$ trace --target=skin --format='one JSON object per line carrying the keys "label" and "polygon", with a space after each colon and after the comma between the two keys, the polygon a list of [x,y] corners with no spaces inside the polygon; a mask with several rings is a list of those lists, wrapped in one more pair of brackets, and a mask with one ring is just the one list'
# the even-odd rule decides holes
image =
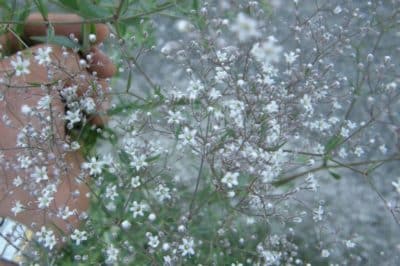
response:
{"label": "skin", "polygon": [[[18,174],[12,168],[8,169],[0,164],[0,216],[7,216],[28,226],[34,231],[40,230],[42,225],[55,225],[67,234],[79,225],[78,215],[74,215],[65,221],[56,217],[50,217],[46,211],[35,208],[37,199],[23,190],[12,185],[12,181]],[[15,158],[18,153],[16,147],[16,136],[22,126],[27,125],[28,119],[20,112],[23,105],[35,106],[44,93],[40,88],[32,87],[23,90],[10,88],[0,85],[0,90],[6,98],[0,102],[0,115],[7,114],[12,123],[12,127],[6,126],[0,119],[0,149],[3,153],[6,160]],[[107,38],[109,32],[106,26],[99,23],[96,27],[97,41],[90,50],[93,56],[92,66],[83,70],[79,65],[79,55],[70,51],[70,55],[64,60],[61,47],[53,45],[51,59],[62,61],[62,65],[68,73],[82,76],[79,82],[79,94],[84,93],[91,73],[96,72],[100,83],[106,87],[105,79],[111,77],[115,72],[115,67],[109,58],[95,46]],[[76,209],[78,214],[88,209],[88,198],[86,194],[90,191],[83,182],[78,184],[75,179],[79,172],[83,159],[81,152],[68,152],[64,159],[69,168],[61,177],[62,182],[58,187],[53,201],[50,208],[56,210],[61,206],[69,206],[69,210]],[[63,80],[67,85],[72,83],[68,74],[60,74],[52,80],[48,80],[46,68],[37,64],[33,58],[30,61],[30,74],[11,78],[11,85],[16,86],[26,86],[30,83],[45,83],[57,80]],[[52,121],[56,139],[62,140],[68,137],[65,131],[64,122],[61,118],[65,107],[58,93],[52,91],[52,106],[54,114]],[[32,22],[42,21],[41,14],[31,14],[27,20],[24,30],[24,39],[29,39],[29,36],[38,36],[47,34],[45,25],[32,24]],[[65,25],[55,25],[55,34],[68,36],[72,32],[77,38],[81,38],[81,24],[69,24]],[[14,34],[8,33],[0,37],[0,42],[5,48],[8,42],[11,52],[17,52],[20,46]],[[18,55],[14,54],[0,62],[0,76],[13,71],[11,61],[15,60]],[[70,14],[49,14],[49,21],[81,21],[80,17]],[[23,211],[15,216],[11,209],[17,200],[26,206],[30,206],[29,210]],[[105,121],[104,117],[94,116],[88,118],[89,122],[100,127]],[[48,46],[43,44],[32,44],[32,46],[24,50],[23,54],[32,52],[34,54],[38,49]],[[54,146],[48,148],[58,155],[60,147]],[[39,121],[30,120],[35,127],[39,127]],[[74,197],[70,194],[74,191],[79,191],[79,196]],[[47,169],[52,168],[51,162]],[[98,112],[102,107],[98,106]],[[51,172],[49,172],[49,178],[51,178]]]}

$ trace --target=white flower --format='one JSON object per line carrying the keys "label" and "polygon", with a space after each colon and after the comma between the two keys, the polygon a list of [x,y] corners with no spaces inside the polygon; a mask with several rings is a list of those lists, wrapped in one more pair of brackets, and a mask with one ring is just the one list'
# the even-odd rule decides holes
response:
{"label": "white flower", "polygon": [[136,218],[138,216],[144,216],[144,211],[148,210],[147,209],[147,204],[143,203],[144,202],[139,203],[136,201],[134,201],[131,206],[130,209],[130,210],[133,214],[133,218]]}
{"label": "white flower", "polygon": [[171,199],[170,190],[169,188],[161,184],[159,184],[155,192],[155,196],[156,195],[158,200],[161,202],[165,200],[167,200]]}
{"label": "white flower", "polygon": [[35,179],[35,182],[38,183],[43,180],[48,180],[47,170],[48,169],[44,166],[40,168],[36,166],[35,167],[34,171],[31,175],[32,178]]}
{"label": "white flower", "polygon": [[222,83],[226,80],[228,79],[229,75],[226,71],[226,68],[228,71],[229,67],[225,67],[225,68],[217,66],[215,69],[216,73],[215,75],[215,79],[217,83]]}
{"label": "white flower", "polygon": [[243,13],[239,13],[234,23],[231,27],[230,30],[236,33],[239,40],[239,41],[243,42],[248,40],[253,37],[259,37],[261,36],[261,32],[257,29],[258,25],[257,26],[257,21]]}
{"label": "white flower", "polygon": [[74,240],[76,245],[80,245],[80,243],[87,240],[87,232],[85,231],[80,231],[77,229],[76,228],[71,236],[71,239]]}
{"label": "white flower", "polygon": [[106,263],[109,264],[115,264],[118,260],[118,256],[120,252],[119,249],[115,248],[113,244],[111,244],[107,247],[106,252]]}
{"label": "white flower", "polygon": [[52,230],[48,230],[43,226],[42,226],[40,231],[36,232],[36,236],[38,240],[38,242],[43,244],[44,246],[45,247],[50,249],[51,251],[56,244],[56,239],[54,234]]}
{"label": "white flower", "polygon": [[354,154],[358,156],[356,157],[361,157],[364,153],[364,151],[362,147],[358,146],[357,146],[354,151]]}
{"label": "white flower", "polygon": [[329,250],[323,249],[321,253],[321,256],[325,258],[326,258],[330,256],[330,252],[328,251]]}
{"label": "white flower", "polygon": [[52,48],[50,47],[46,47],[43,49],[44,48],[39,48],[37,51],[37,53],[34,58],[36,58],[35,59],[39,65],[47,65],[50,63],[51,63],[50,53],[52,52]]}
{"label": "white flower", "polygon": [[32,108],[25,104],[21,106],[21,110],[22,114],[26,115],[30,115],[32,111]]}
{"label": "white flower", "polygon": [[349,137],[350,133],[350,130],[348,128],[342,127],[340,133],[341,136],[345,138]]}
{"label": "white flower", "polygon": [[134,166],[137,172],[138,171],[143,168],[149,165],[148,164],[146,161],[146,156],[142,154],[143,155],[137,156],[136,155],[132,157],[132,160],[130,164],[133,168]]}
{"label": "white flower", "polygon": [[74,85],[74,86],[67,87],[63,89],[62,90],[60,93],[64,100],[68,103],[69,103],[75,100],[77,97],[78,96],[77,93],[78,86]]}
{"label": "white flower", "polygon": [[311,97],[307,94],[305,94],[301,100],[300,98],[300,103],[309,115],[313,114],[314,110],[311,102]]}
{"label": "white flower", "polygon": [[227,172],[222,179],[221,182],[227,185],[228,188],[232,188],[233,186],[237,186],[238,184],[238,179],[239,173],[234,172],[236,173]]}
{"label": "white flower", "polygon": [[181,139],[181,144],[182,146],[189,145],[194,145],[196,144],[196,140],[195,137],[197,133],[197,131],[195,130],[191,130],[187,127],[184,127],[183,131],[178,137],[180,141]]}
{"label": "white flower", "polygon": [[17,77],[25,74],[30,74],[29,65],[30,67],[30,62],[31,61],[22,59],[22,57],[18,55],[16,58],[16,61],[11,61],[11,64],[15,71],[15,74]]}
{"label": "white flower", "polygon": [[109,184],[106,189],[105,196],[107,198],[111,200],[114,200],[118,195],[117,191],[115,190],[117,189],[116,185],[113,185]]}
{"label": "white flower", "polygon": [[313,212],[313,217],[314,221],[322,221],[323,216],[324,212],[324,210],[322,206],[319,206],[318,209],[314,209]]}
{"label": "white flower", "polygon": [[92,97],[86,97],[80,100],[80,102],[81,108],[88,114],[94,113],[96,110],[96,105]]}
{"label": "white flower", "polygon": [[59,208],[59,210],[57,216],[63,219],[63,220],[67,219],[71,216],[76,212],[76,209],[75,209],[71,211],[69,208],[69,206],[65,206],[64,208]]}
{"label": "white flower", "polygon": [[183,238],[182,240],[182,244],[179,245],[179,249],[182,253],[182,256],[190,256],[195,254],[194,247],[194,242],[193,238]]}
{"label": "white flower", "polygon": [[279,62],[282,50],[282,47],[276,44],[277,42],[276,38],[273,36],[269,36],[267,41],[260,43],[255,43],[252,48],[251,53],[257,61],[261,62],[260,63],[268,65],[268,64],[273,63]]}
{"label": "white flower", "polygon": [[222,96],[219,90],[218,90],[214,88],[213,87],[209,93],[209,97],[211,100],[215,100],[221,97]]}
{"label": "white flower", "polygon": [[197,81],[190,81],[190,83],[187,89],[187,97],[191,100],[195,100],[204,89],[204,86],[200,80],[195,80]]}
{"label": "white flower", "polygon": [[136,177],[132,177],[131,180],[131,186],[134,188],[136,188],[140,186],[141,185],[140,178],[139,176],[134,176]]}
{"label": "white flower", "polygon": [[19,213],[23,211],[24,207],[24,205],[19,202],[21,201],[16,201],[14,206],[11,209],[11,211],[14,213],[14,217],[15,216]]}
{"label": "white flower", "polygon": [[168,118],[167,123],[170,124],[180,124],[184,119],[180,111],[176,111],[176,112],[169,110],[168,113]]}
{"label": "white flower", "polygon": [[94,157],[91,157],[90,162],[87,162],[83,163],[82,167],[85,169],[89,169],[89,174],[94,176],[98,175],[102,173],[102,169],[104,165],[104,162],[102,161],[96,161],[98,160]]}
{"label": "white flower", "polygon": [[349,248],[354,248],[356,244],[352,241],[350,240],[346,240],[345,243],[346,247]]}
{"label": "white flower", "polygon": [[50,206],[50,204],[54,198],[51,193],[45,193],[39,197],[38,200],[38,208],[42,209],[46,208]]}
{"label": "white flower", "polygon": [[395,188],[398,193],[400,194],[400,177],[399,177],[397,182],[394,182],[393,180],[392,184]]}
{"label": "white flower", "polygon": [[126,230],[130,229],[131,228],[131,224],[128,220],[124,220],[121,224],[121,227]]}
{"label": "white flower", "polygon": [[345,159],[348,155],[348,154],[345,148],[343,147],[342,146],[339,150],[338,154],[340,158],[341,157],[343,159]]}
{"label": "white flower", "polygon": [[32,163],[32,160],[27,156],[19,156],[17,159],[20,164],[20,166],[22,169],[26,169],[30,167]]}
{"label": "white flower", "polygon": [[180,32],[188,32],[192,31],[194,27],[193,26],[190,22],[186,20],[181,19],[177,21],[174,26],[175,26],[176,29]]}
{"label": "white flower", "polygon": [[275,101],[271,101],[266,107],[266,111],[269,113],[275,113],[279,111],[279,107]]}
{"label": "white flower", "polygon": [[297,54],[292,51],[288,52],[290,53],[284,53],[285,61],[290,65],[294,63],[298,56]]}
{"label": "white flower", "polygon": [[387,152],[387,148],[385,144],[383,144],[379,146],[379,149],[382,154],[386,154]]}
{"label": "white flower", "polygon": [[153,235],[149,232],[146,233],[146,237],[147,237],[149,241],[148,240],[148,245],[152,247],[152,248],[156,248],[159,244],[160,242],[157,235]]}
{"label": "white flower", "polygon": [[78,109],[74,111],[73,112],[69,110],[67,111],[65,116],[65,120],[69,121],[67,125],[68,128],[71,129],[72,129],[75,123],[79,123],[81,121],[81,117],[80,112],[82,112]]}
{"label": "white flower", "polygon": [[42,109],[46,110],[49,109],[51,101],[51,99],[52,99],[50,95],[47,95],[43,97],[38,101],[37,106],[38,109]]}
{"label": "white flower", "polygon": [[88,39],[89,37],[89,41],[92,43],[95,43],[97,39],[97,38],[96,34],[89,34]]}
{"label": "white flower", "polygon": [[72,143],[71,141],[70,147],[72,150],[76,150],[80,149],[80,146],[79,142],[75,141],[73,141]]}
{"label": "white flower", "polygon": [[342,9],[340,5],[338,5],[338,7],[337,5],[333,11],[334,14],[336,15],[341,13],[342,11]]}
{"label": "white flower", "polygon": [[22,185],[23,181],[21,177],[19,176],[18,176],[13,180],[13,185],[16,187],[20,187],[18,186]]}

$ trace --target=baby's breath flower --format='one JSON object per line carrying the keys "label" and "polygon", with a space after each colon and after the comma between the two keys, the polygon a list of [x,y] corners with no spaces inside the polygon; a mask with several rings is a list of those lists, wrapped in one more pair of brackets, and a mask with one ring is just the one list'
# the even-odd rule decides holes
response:
{"label": "baby's breath flower", "polygon": [[143,154],[139,156],[134,155],[130,164],[133,167],[138,171],[148,166],[148,163],[146,161],[147,158],[145,154],[144,156]]}
{"label": "baby's breath flower", "polygon": [[13,185],[16,187],[18,187],[23,184],[23,181],[21,177],[19,176],[17,176],[13,181]]}
{"label": "baby's breath flower", "polygon": [[49,248],[51,251],[53,248],[56,244],[56,238],[53,231],[50,229],[45,228],[47,227],[42,226],[40,231],[36,232],[36,236],[38,240],[39,243],[42,243],[45,248]]}
{"label": "baby's breath flower", "polygon": [[51,193],[45,193],[40,196],[39,195],[38,202],[38,206],[40,209],[44,209],[49,207],[54,198]]}
{"label": "baby's breath flower", "polygon": [[400,194],[400,179],[399,177],[397,182],[393,181],[392,184],[398,193]]}
{"label": "baby's breath flower", "polygon": [[170,190],[169,188],[162,184],[159,184],[155,192],[155,194],[157,198],[160,202],[171,199]]}
{"label": "baby's breath flower", "polygon": [[89,41],[92,43],[95,43],[97,39],[96,34],[89,34],[88,39],[89,37]]}
{"label": "baby's breath flower", "polygon": [[87,240],[87,232],[85,231],[81,231],[77,229],[76,228],[71,236],[71,239],[74,240],[76,245],[80,245],[81,243],[82,242]]}
{"label": "baby's breath flower", "polygon": [[31,175],[31,176],[35,181],[37,183],[41,182],[43,180],[48,180],[47,169],[45,166],[43,166],[40,168],[37,166],[36,165],[34,171]]}
{"label": "baby's breath flower", "polygon": [[280,46],[275,43],[277,43],[277,39],[273,36],[269,36],[267,41],[260,43],[258,43],[254,44],[251,53],[257,61],[258,61],[262,64],[268,64],[275,63],[279,62],[281,55],[282,49],[284,49]]}
{"label": "baby's breath flower", "polygon": [[22,205],[20,201],[16,201],[14,205],[11,209],[12,213],[13,211],[14,216],[15,216],[19,213],[23,211],[25,206],[23,204]]}
{"label": "baby's breath flower", "polygon": [[195,254],[194,245],[194,241],[192,237],[186,238],[186,237],[182,239],[182,243],[179,245],[179,249],[181,252],[183,257],[187,256],[191,256]]}
{"label": "baby's breath flower", "polygon": [[37,104],[37,107],[40,111],[41,109],[45,110],[48,110],[50,106],[51,101],[52,99],[50,95],[47,95],[41,98],[40,99]]}
{"label": "baby's breath flower", "polygon": [[120,251],[119,249],[114,247],[114,244],[109,244],[105,252],[106,254],[106,263],[112,265],[116,263],[118,261],[119,257],[118,258]]}
{"label": "baby's breath flower", "polygon": [[141,185],[140,178],[139,176],[135,176],[131,178],[131,186],[134,188],[136,188],[140,186]]}
{"label": "baby's breath flower", "polygon": [[139,216],[144,216],[144,211],[146,211],[148,207],[144,202],[139,203],[136,201],[134,201],[131,206],[130,209],[131,213],[132,211],[133,218],[135,218]]}
{"label": "baby's breath flower", "polygon": [[244,13],[240,12],[237,16],[235,22],[232,24],[230,29],[237,34],[239,41],[244,42],[254,37],[260,37],[261,33],[258,28],[258,22]]}
{"label": "baby's breath flower", "polygon": [[12,59],[11,64],[15,71],[15,74],[17,77],[25,74],[30,74],[29,65],[30,67],[30,61],[28,60],[23,59],[19,54],[14,62]]}
{"label": "baby's breath flower", "polygon": [[100,160],[96,160],[98,159],[95,157],[91,157],[90,161],[88,162],[83,163],[82,167],[85,169],[89,169],[89,174],[92,175],[98,175],[102,173],[102,170],[104,166],[104,162]]}
{"label": "baby's breath flower", "polygon": [[66,113],[65,118],[68,122],[67,127],[70,129],[72,129],[75,123],[79,123],[81,120],[81,110],[77,109],[78,110],[72,111],[68,110]]}
{"label": "baby's breath flower", "polygon": [[221,180],[222,183],[226,184],[228,188],[232,188],[233,186],[237,186],[238,184],[238,179],[239,173],[235,172],[236,173],[227,172]]}
{"label": "baby's breath flower", "polygon": [[188,127],[184,127],[183,130],[183,131],[178,137],[181,142],[180,144],[183,146],[190,145],[196,145],[197,142],[196,141],[195,137],[197,133],[197,130],[193,129],[194,130],[190,130]]}
{"label": "baby's breath flower", "polygon": [[290,65],[294,63],[295,62],[299,55],[292,51],[288,52],[290,53],[284,53],[285,61]]}
{"label": "baby's breath flower", "polygon": [[149,232],[148,233],[147,231],[146,236],[148,239],[148,245],[153,248],[156,248],[160,243],[160,242],[157,235],[154,235]]}
{"label": "baby's breath flower", "polygon": [[40,66],[41,65],[47,65],[51,63],[50,53],[52,52],[52,48],[48,46],[47,47],[38,49],[34,58]]}
{"label": "baby's breath flower", "polygon": [[86,98],[82,98],[80,101],[81,108],[88,114],[91,114],[95,112],[96,110],[96,105],[94,99],[90,97],[84,97]]}

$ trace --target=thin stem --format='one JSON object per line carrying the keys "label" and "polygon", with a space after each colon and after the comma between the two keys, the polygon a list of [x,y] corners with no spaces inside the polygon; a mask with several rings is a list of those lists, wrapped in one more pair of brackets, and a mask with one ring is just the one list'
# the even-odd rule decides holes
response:
{"label": "thin stem", "polygon": [[[341,163],[336,165],[328,165],[324,166],[324,165],[308,170],[299,173],[276,181],[272,181],[272,185],[277,186],[279,186],[287,183],[296,179],[309,173],[317,172],[323,170],[327,170],[337,168],[346,168],[350,169],[354,171],[354,166],[358,166],[372,164],[391,161],[400,160],[400,156],[396,156],[394,157],[378,160],[373,160],[358,162],[351,163],[346,165],[346,164]],[[337,161],[333,161],[333,162],[338,163]]]}
{"label": "thin stem", "polygon": [[201,158],[200,167],[196,182],[195,190],[190,204],[189,211],[188,220],[191,220],[193,213],[194,204],[198,191],[200,181],[204,164],[206,153],[206,146],[208,137],[210,122],[210,116],[208,116],[207,119],[206,133],[205,140],[203,145],[203,149]]}

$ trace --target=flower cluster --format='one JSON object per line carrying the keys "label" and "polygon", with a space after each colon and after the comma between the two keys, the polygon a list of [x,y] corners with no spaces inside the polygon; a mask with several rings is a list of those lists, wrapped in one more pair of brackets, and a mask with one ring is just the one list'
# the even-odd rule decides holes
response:
{"label": "flower cluster", "polygon": [[[20,106],[25,122],[16,135],[16,147],[20,148],[13,161],[0,158],[7,169],[14,167],[18,175],[11,185],[25,190],[36,199],[36,207],[64,220],[76,218],[82,223],[80,229],[71,223],[66,230],[70,235],[59,239],[68,247],[56,257],[59,262],[118,265],[290,265],[325,264],[360,265],[382,263],[382,256],[371,255],[378,248],[390,255],[384,263],[396,261],[397,253],[389,248],[399,243],[391,239],[384,243],[385,234],[394,234],[400,222],[400,181],[395,170],[400,159],[398,111],[400,107],[399,78],[399,55],[391,45],[398,36],[395,27],[400,9],[399,1],[351,1],[325,1],[321,6],[314,1],[268,1],[193,1],[194,5],[183,4],[171,12],[176,16],[160,16],[138,22],[140,29],[120,25],[111,31],[109,53],[118,64],[119,72],[112,84],[115,92],[109,111],[110,121],[104,128],[98,128],[88,123],[104,99],[104,91],[111,91],[95,74],[74,74],[74,84],[59,82],[42,85],[35,103]],[[63,68],[52,60],[53,48],[39,49],[32,58],[18,53],[11,64],[14,69],[8,74],[23,78],[30,74],[33,61],[46,68],[50,78]],[[88,191],[71,190],[71,201],[90,196],[91,206],[87,212],[80,212],[66,203],[54,208],[57,190],[64,185],[62,173],[73,173],[76,184],[87,183]],[[35,235],[41,245],[51,250],[59,237],[46,226]],[[85,163],[76,156],[77,165],[66,164],[63,160],[81,148],[85,153]],[[30,208],[30,204],[18,200],[10,210],[17,216]],[[87,69],[93,63],[90,56],[79,61],[80,68]],[[5,114],[2,121],[11,127],[16,122]],[[56,100],[64,102],[62,111],[54,109]],[[68,132],[57,139],[56,129]],[[90,33],[89,42],[96,43],[96,36]],[[94,150],[94,137],[99,140]]]}

